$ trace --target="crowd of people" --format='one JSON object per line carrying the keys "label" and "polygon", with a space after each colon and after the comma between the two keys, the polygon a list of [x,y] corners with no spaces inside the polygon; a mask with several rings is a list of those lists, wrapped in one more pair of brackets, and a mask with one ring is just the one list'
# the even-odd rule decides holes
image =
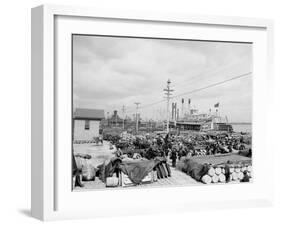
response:
{"label": "crowd of people", "polygon": [[115,145],[118,151],[126,154],[127,156],[132,157],[135,153],[139,153],[143,158],[152,159],[156,157],[169,157],[172,161],[172,166],[175,167],[178,160],[185,156],[198,156],[222,154],[233,153],[246,153],[247,157],[251,157],[251,137],[248,135],[228,133],[219,133],[215,134],[207,133],[193,133],[186,135],[174,135],[168,134],[164,135],[150,134],[136,136],[129,134],[122,134],[119,136],[108,136],[103,138],[110,141],[114,145]]}

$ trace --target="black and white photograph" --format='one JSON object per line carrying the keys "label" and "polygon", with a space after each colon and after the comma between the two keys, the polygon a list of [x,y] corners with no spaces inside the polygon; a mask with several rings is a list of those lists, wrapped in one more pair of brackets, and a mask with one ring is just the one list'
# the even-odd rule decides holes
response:
{"label": "black and white photograph", "polygon": [[72,191],[84,191],[100,189],[133,189],[179,186],[205,186],[250,183],[254,180],[252,166],[252,146],[252,68],[253,60],[252,51],[253,43],[199,40],[112,36],[72,34],[72,151]]}

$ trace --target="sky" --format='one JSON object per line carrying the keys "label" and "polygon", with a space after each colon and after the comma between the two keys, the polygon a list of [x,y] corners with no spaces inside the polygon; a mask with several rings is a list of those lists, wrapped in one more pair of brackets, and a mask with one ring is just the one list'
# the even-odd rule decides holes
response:
{"label": "sky", "polygon": [[[191,106],[206,114],[210,109],[214,112],[214,104],[219,103],[219,111],[221,116],[226,116],[230,122],[251,122],[252,108],[252,56],[252,44],[246,43],[215,42],[188,40],[174,40],[95,36],[73,35],[73,108],[84,108],[103,109],[106,116],[117,110],[119,115],[123,116],[122,109],[125,105],[125,115],[132,116],[136,110],[135,102],[141,102],[139,111],[142,119],[163,119],[166,114],[166,104],[163,90],[167,84],[167,80],[171,79],[171,87],[174,91],[172,96],[178,96],[170,101],[176,102],[181,111],[181,98],[185,99],[183,110],[187,109],[188,98],[191,98]],[[247,73],[251,73],[246,76],[224,83],[220,85],[189,94],[183,94]]]}

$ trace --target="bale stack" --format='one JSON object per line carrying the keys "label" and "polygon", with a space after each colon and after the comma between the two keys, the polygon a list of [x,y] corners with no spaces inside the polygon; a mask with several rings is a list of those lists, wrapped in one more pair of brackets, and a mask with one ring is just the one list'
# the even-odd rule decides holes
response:
{"label": "bale stack", "polygon": [[236,182],[248,182],[251,177],[252,173],[252,166],[249,164],[238,163],[240,164],[229,164],[211,165],[208,171],[201,179],[201,180],[204,184],[217,183]]}

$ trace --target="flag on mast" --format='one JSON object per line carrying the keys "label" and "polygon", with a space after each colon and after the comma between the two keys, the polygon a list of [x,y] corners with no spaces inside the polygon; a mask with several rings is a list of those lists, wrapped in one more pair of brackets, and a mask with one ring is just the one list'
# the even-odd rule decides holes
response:
{"label": "flag on mast", "polygon": [[219,102],[215,104],[214,107],[217,108],[219,107]]}

